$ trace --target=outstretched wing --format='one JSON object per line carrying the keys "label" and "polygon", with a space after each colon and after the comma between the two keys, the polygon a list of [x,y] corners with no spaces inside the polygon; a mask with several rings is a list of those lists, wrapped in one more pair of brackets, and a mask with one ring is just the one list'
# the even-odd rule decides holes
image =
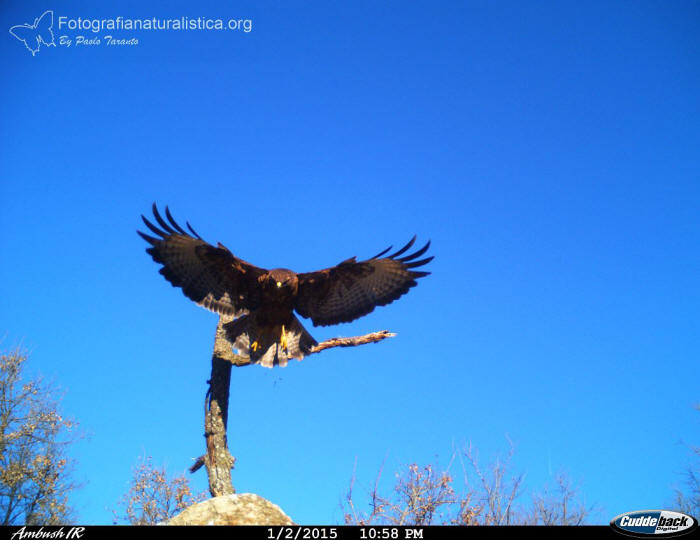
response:
{"label": "outstretched wing", "polygon": [[382,258],[391,248],[385,250],[374,257],[365,261],[357,262],[354,257],[342,262],[334,267],[316,272],[299,274],[299,287],[295,308],[300,315],[311,319],[315,326],[325,326],[354,320],[371,312],[375,307],[388,304],[400,297],[417,284],[416,279],[426,276],[430,273],[413,270],[428,263],[433,257],[416,260],[428,250],[430,242],[417,251],[399,258],[414,245],[415,236],[408,244],[393,254]]}
{"label": "outstretched wing", "polygon": [[174,286],[180,287],[186,296],[205,308],[226,315],[237,316],[256,308],[260,300],[257,278],[267,270],[252,265],[236,257],[220,243],[216,248],[206,242],[186,223],[189,233],[177,224],[166,207],[165,212],[167,223],[160,215],[154,202],[153,207],[154,217],[160,227],[156,226],[142,215],[143,222],[158,237],[136,232],[153,246],[146,250],[156,262],[163,265],[159,272]]}

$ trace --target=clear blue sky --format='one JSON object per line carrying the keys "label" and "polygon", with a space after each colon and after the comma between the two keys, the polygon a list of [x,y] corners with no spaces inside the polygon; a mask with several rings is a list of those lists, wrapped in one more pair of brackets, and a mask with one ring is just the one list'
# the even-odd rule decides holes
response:
{"label": "clear blue sky", "polygon": [[[0,8],[0,59],[5,70],[0,91],[0,331],[7,346],[22,342],[31,352],[31,366],[65,390],[64,408],[91,436],[75,447],[76,475],[86,486],[74,496],[81,522],[107,524],[139,455],[148,454],[174,472],[184,471],[203,450],[203,403],[216,319],[165,282],[135,231],[156,200],[206,238],[261,266],[308,271],[330,266],[350,256],[366,257],[414,235],[433,241],[432,274],[399,301],[351,324],[312,330],[317,339],[388,329],[399,335],[381,344],[326,352],[274,371],[256,367],[234,370],[229,428],[236,489],[268,497],[301,523],[334,523],[357,458],[358,489],[368,488],[386,455],[385,476],[409,462],[448,461],[454,447],[471,439],[485,461],[507,449],[506,434],[516,443],[515,469],[526,473],[526,487],[539,488],[561,469],[578,482],[587,502],[602,505],[601,522],[624,511],[667,506],[689,460],[687,443],[698,443],[698,378],[700,302],[700,5],[696,2],[351,2],[254,0],[245,2],[62,2],[5,1]],[[100,31],[100,46],[41,46],[35,57],[7,29],[38,17],[53,9],[55,39],[93,33],[58,28],[58,18],[250,18],[252,31]],[[140,41],[136,46],[105,46],[104,35]],[[203,471],[193,477],[196,488],[206,485]]]}

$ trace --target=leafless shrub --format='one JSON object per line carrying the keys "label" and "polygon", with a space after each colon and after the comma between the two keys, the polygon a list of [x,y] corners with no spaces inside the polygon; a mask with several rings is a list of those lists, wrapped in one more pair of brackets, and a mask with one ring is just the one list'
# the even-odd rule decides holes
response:
{"label": "leafless shrub", "polygon": [[[690,448],[692,457],[691,462],[685,473],[685,485],[684,489],[676,489],[674,504],[675,508],[680,511],[700,519],[700,446],[694,446]],[[696,409],[700,412],[700,405],[696,405]]]}
{"label": "leafless shrub", "polygon": [[352,491],[354,483],[354,475],[346,498],[347,510],[344,517],[346,524],[368,525],[379,522],[397,525],[432,525],[435,519],[443,517],[442,510],[448,510],[459,502],[451,485],[452,479],[448,472],[438,473],[432,464],[422,467],[412,463],[403,474],[397,474],[392,498],[379,495],[378,486],[382,471],[378,475],[370,497],[370,511],[368,515],[357,511],[353,501]]}
{"label": "leafless shrub", "polygon": [[[508,472],[514,453],[514,446],[509,439],[509,451],[504,460],[497,456],[485,473],[478,464],[478,453],[471,443],[463,450],[462,454],[467,460],[478,482],[478,486],[472,494],[478,500],[478,523],[473,524],[494,525],[509,525],[515,523],[516,517],[514,513],[514,503],[520,494],[523,478],[523,474],[510,477]],[[465,484],[468,480],[468,475],[465,470]]]}
{"label": "leafless shrub", "polygon": [[594,507],[587,508],[583,502],[577,500],[577,490],[570,479],[564,473],[558,473],[555,479],[555,485],[553,490],[546,486],[541,493],[535,493],[532,497],[532,505],[529,516],[528,524],[535,525],[583,525],[586,519],[595,509]]}
{"label": "leafless shrub", "polygon": [[505,458],[496,457],[484,470],[479,463],[477,452],[471,444],[455,455],[460,458],[464,475],[461,493],[455,489],[453,476],[450,470],[455,456],[443,472],[437,465],[420,466],[413,463],[397,474],[392,493],[388,497],[379,493],[380,470],[369,496],[369,512],[363,512],[358,509],[353,497],[355,478],[354,471],[349,490],[342,505],[345,524],[366,525],[428,525],[432,524],[449,525],[521,525],[525,524],[556,525],[577,525],[585,523],[594,509],[585,507],[578,499],[578,492],[566,475],[561,474],[556,477],[556,487],[552,490],[546,487],[542,492],[533,494],[531,505],[526,508],[517,503],[523,491],[524,474],[511,474],[510,470],[514,449],[512,443]]}
{"label": "leafless shrub", "polygon": [[183,474],[169,479],[165,467],[154,467],[151,456],[140,459],[134,471],[128,492],[121,498],[119,506],[123,508],[123,514],[119,515],[117,511],[113,511],[115,524],[120,521],[126,522],[132,525],[154,525],[168,520],[176,515],[189,506],[207,499],[205,492],[193,495],[187,477]]}

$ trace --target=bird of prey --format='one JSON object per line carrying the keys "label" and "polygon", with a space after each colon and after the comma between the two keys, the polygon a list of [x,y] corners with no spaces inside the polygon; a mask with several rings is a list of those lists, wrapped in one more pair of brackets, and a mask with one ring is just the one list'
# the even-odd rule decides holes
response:
{"label": "bird of prey", "polygon": [[205,308],[237,319],[227,325],[227,336],[235,348],[249,355],[250,361],[266,367],[286,366],[288,358],[303,359],[317,343],[296,317],[295,312],[305,318],[310,318],[315,326],[325,326],[352,321],[373,311],[375,307],[389,304],[403,295],[429,272],[415,270],[431,261],[434,257],[420,258],[429,248],[430,242],[410,254],[405,254],[415,243],[415,235],[404,247],[388,256],[391,247],[364,261],[352,257],[331,268],[309,273],[298,273],[282,268],[267,270],[253,265],[239,258],[220,243],[215,246],[205,242],[187,222],[187,231],[177,224],[167,207],[163,219],[154,202],[152,210],[157,226],[142,215],[143,222],[156,236],[136,232],[151,245],[146,251],[161,266],[160,272],[173,286],[181,288],[187,297]]}

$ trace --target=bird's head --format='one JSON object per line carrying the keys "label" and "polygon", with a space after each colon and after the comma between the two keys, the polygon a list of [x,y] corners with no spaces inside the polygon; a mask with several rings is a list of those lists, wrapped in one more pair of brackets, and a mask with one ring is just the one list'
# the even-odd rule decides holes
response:
{"label": "bird's head", "polygon": [[290,270],[284,269],[274,269],[269,272],[267,278],[269,286],[276,289],[296,289],[297,283],[298,282],[296,274]]}

